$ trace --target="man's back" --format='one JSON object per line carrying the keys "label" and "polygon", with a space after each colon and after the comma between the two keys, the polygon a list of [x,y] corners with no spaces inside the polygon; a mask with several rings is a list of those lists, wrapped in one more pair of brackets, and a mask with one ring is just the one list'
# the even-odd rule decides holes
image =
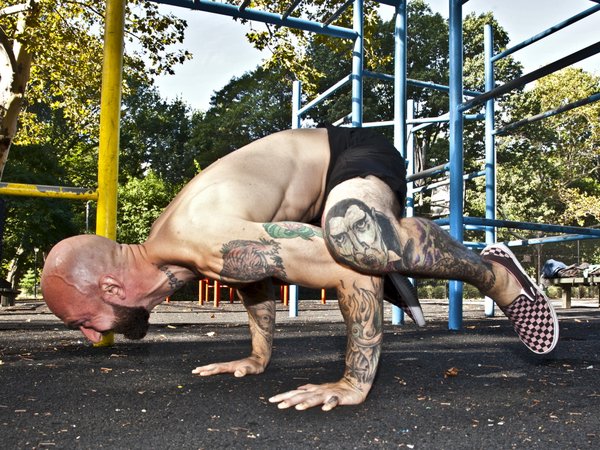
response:
{"label": "man's back", "polygon": [[160,246],[160,253],[165,254],[167,246],[175,258],[183,252],[197,247],[201,240],[212,240],[211,234],[231,221],[269,222],[280,221],[312,222],[321,209],[324,198],[324,190],[330,156],[327,131],[323,129],[286,130],[263,138],[227,155],[204,170],[183,189],[165,210],[153,226],[147,244],[150,248],[154,245]]}

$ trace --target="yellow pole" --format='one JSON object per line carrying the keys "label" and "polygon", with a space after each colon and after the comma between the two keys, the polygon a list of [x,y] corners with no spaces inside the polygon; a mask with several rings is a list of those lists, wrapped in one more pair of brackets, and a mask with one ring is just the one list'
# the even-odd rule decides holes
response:
{"label": "yellow pole", "polygon": [[[96,230],[96,234],[115,240],[116,236],[116,220],[118,176],[118,163],[121,101],[121,90],[123,63],[124,35],[124,24],[126,0],[107,0],[105,20],[104,51],[102,78],[98,173],[98,196]],[[97,346],[109,346],[114,342],[114,335],[110,332]]]}

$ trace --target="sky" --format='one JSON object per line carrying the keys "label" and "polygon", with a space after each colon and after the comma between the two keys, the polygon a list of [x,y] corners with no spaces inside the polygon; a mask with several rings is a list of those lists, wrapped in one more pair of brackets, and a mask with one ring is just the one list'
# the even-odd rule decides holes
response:
{"label": "sky", "polygon": [[[193,53],[194,58],[175,68],[176,74],[160,77],[156,84],[162,96],[170,100],[180,97],[196,110],[204,110],[208,108],[211,95],[226,85],[233,76],[240,76],[253,69],[270,55],[266,52],[259,52],[246,41],[245,34],[249,29],[249,24],[243,25],[226,16],[161,5],[162,12],[170,12],[187,21],[188,25],[183,47]],[[478,14],[492,11],[497,20],[509,34],[511,47],[595,5],[594,1],[586,0],[470,0],[462,6],[464,15],[474,12]],[[523,64],[526,73],[597,42],[600,31],[600,11],[512,55]],[[600,76],[600,53],[575,65]],[[428,0],[431,9],[448,18],[448,0]],[[383,5],[380,11],[385,18],[390,18],[394,8]]]}

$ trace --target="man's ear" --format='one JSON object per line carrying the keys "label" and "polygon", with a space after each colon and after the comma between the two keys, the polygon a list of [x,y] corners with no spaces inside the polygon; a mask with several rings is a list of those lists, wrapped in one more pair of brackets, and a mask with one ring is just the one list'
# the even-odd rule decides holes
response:
{"label": "man's ear", "polygon": [[102,277],[100,282],[101,298],[105,301],[109,303],[121,303],[125,298],[125,290],[122,282],[119,280],[109,275],[106,275]]}

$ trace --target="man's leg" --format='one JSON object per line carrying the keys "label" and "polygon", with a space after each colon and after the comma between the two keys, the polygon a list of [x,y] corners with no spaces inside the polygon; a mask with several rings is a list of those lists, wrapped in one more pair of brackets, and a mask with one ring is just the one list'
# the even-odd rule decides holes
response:
{"label": "man's leg", "polygon": [[[420,218],[398,218],[400,208],[391,189],[383,182],[375,177],[350,179],[332,190],[327,200],[323,222],[323,228],[327,245],[335,259],[358,270],[376,274],[395,272],[410,276],[461,280],[476,286],[483,294],[492,298],[506,313],[522,340],[536,353],[547,353],[555,346],[558,335],[558,324],[552,307],[543,294],[525,274],[508,249],[500,246],[485,250],[483,258],[457,241],[433,222]],[[534,338],[529,337],[529,328],[533,328]],[[544,343],[540,344],[538,335],[543,335]]]}

